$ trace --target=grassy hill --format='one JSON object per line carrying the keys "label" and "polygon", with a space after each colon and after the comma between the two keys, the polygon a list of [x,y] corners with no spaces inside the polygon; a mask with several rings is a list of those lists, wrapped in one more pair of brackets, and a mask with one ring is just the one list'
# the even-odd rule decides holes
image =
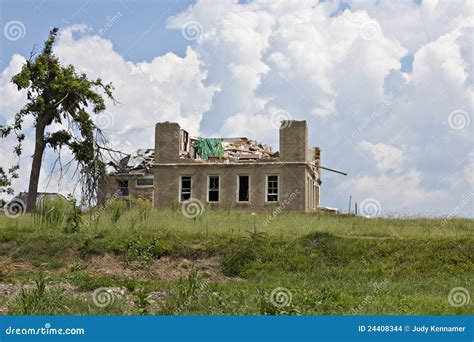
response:
{"label": "grassy hill", "polygon": [[474,265],[474,219],[370,219],[359,217],[322,214],[280,214],[270,219],[268,213],[221,212],[209,211],[194,219],[187,218],[179,210],[155,211],[142,204],[127,212],[119,203],[113,203],[105,210],[82,214],[55,205],[37,214],[10,218],[0,214],[0,314],[257,314],[316,315],[339,314],[463,314],[474,314],[473,302],[457,307],[449,293],[453,288],[461,287],[473,294]]}

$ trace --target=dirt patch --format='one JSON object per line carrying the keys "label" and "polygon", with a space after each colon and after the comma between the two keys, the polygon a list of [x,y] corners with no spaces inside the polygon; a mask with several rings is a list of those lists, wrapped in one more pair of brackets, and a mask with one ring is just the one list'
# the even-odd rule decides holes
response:
{"label": "dirt patch", "polygon": [[20,291],[21,287],[20,285],[8,284],[0,284],[0,296],[4,296],[8,297],[14,295],[15,295]]}
{"label": "dirt patch", "polygon": [[31,271],[35,269],[35,268],[31,263],[27,262],[20,262],[11,260],[11,258],[7,257],[0,257],[0,280],[6,274],[11,272],[20,271]]}
{"label": "dirt patch", "polygon": [[390,239],[395,237],[387,236],[376,236],[358,235],[348,235],[346,236],[341,236],[339,237],[350,239],[355,239],[374,240],[385,240]]}
{"label": "dirt patch", "polygon": [[87,271],[92,273],[105,275],[109,275],[132,276],[138,275],[131,269],[127,269],[125,263],[118,257],[111,254],[106,254],[99,256],[95,256],[89,259],[86,268]]}
{"label": "dirt patch", "polygon": [[189,271],[194,267],[200,270],[204,278],[214,281],[224,282],[230,280],[220,273],[220,263],[217,257],[208,258],[204,259],[190,260],[183,258],[172,258],[164,257],[157,260],[155,260],[150,264],[150,268],[154,276],[159,279],[172,280],[188,275]]}
{"label": "dirt patch", "polygon": [[176,280],[177,278],[186,276],[193,266],[201,271],[204,278],[212,281],[225,282],[231,278],[226,277],[220,273],[220,263],[217,257],[193,260],[182,258],[177,258],[163,257],[145,264],[138,262],[125,263],[120,257],[110,254],[93,257],[89,260],[86,271],[97,274],[116,275],[127,277],[136,277],[148,279],[152,278],[159,280]]}

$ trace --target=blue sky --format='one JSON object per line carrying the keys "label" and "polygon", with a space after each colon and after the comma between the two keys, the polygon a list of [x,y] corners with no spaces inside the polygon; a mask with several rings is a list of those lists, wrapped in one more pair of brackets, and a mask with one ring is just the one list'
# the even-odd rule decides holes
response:
{"label": "blue sky", "polygon": [[[473,216],[474,183],[473,74],[472,37],[474,33],[472,4],[469,0],[439,1],[295,1],[83,1],[1,1],[0,17],[3,34],[0,41],[0,123],[7,121],[24,103],[25,95],[17,92],[8,82],[28,57],[33,45],[41,46],[51,28],[58,25],[62,29],[54,51],[64,63],[70,63],[93,78],[100,77],[115,84],[120,106],[109,106],[106,112],[97,118],[114,146],[130,152],[134,149],[153,146],[153,123],[164,120],[175,121],[195,135],[208,136],[247,136],[278,147],[278,121],[281,117],[308,121],[310,146],[321,146],[323,165],[348,172],[348,177],[323,173],[322,205],[346,209],[349,196],[356,202],[377,200],[380,214],[415,215],[456,215]],[[7,157],[12,145],[6,141],[0,148],[2,166],[13,162]],[[23,171],[27,175],[31,142],[27,139]],[[25,176],[14,186],[20,191],[25,189]],[[70,184],[61,184],[60,191],[68,191]],[[18,37],[11,28],[16,26],[21,31]],[[47,162],[55,156],[47,154]]]}
{"label": "blue sky", "polygon": [[1,22],[7,22],[11,20],[19,20],[26,25],[26,33],[24,39],[17,41],[2,40],[0,68],[4,69],[13,53],[19,53],[26,56],[34,45],[42,42],[50,29],[55,26],[62,28],[71,24],[83,23],[88,25],[97,32],[105,25],[108,17],[114,17],[119,11],[122,15],[120,25],[114,25],[103,35],[112,41],[116,50],[134,62],[152,59],[155,55],[160,55],[170,51],[182,56],[186,48],[187,41],[183,40],[179,31],[166,29],[166,19],[171,16],[187,8],[194,1],[132,1],[128,0],[116,1],[111,0],[101,1],[86,1],[80,0],[56,1],[34,0],[1,0]]}
{"label": "blue sky", "polygon": [[[166,0],[155,1],[145,0],[117,0],[95,1],[73,0],[67,1],[67,5],[58,1],[34,0],[1,0],[1,22],[7,22],[11,20],[19,20],[24,23],[28,23],[25,36],[20,42],[6,40],[2,40],[0,62],[0,68],[5,68],[11,56],[16,52],[26,56],[34,45],[44,40],[45,33],[54,26],[62,27],[77,23],[83,23],[88,25],[97,32],[106,24],[108,17],[112,17],[118,13],[122,13],[120,25],[114,25],[103,35],[112,41],[116,50],[134,62],[149,60],[157,55],[161,55],[167,52],[172,52],[180,56],[184,54],[188,41],[182,39],[180,31],[166,29],[166,19],[182,11],[196,2],[181,0],[174,1]],[[407,55],[402,61],[402,70],[410,72],[413,55]],[[346,2],[341,2],[334,15],[350,7]]]}

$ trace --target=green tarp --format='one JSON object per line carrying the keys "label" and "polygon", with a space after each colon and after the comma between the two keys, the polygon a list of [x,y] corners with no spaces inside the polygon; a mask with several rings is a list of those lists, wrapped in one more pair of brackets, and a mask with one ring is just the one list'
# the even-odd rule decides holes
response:
{"label": "green tarp", "polygon": [[201,159],[206,160],[212,156],[222,157],[224,153],[221,143],[221,139],[211,138],[199,138],[193,145]]}

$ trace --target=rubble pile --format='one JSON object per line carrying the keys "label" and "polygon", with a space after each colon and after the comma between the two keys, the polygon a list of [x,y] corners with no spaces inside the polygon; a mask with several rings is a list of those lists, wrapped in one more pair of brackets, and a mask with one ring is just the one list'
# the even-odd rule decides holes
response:
{"label": "rubble pile", "polygon": [[226,139],[222,139],[222,147],[224,151],[223,159],[236,160],[252,160],[273,158],[278,157],[278,152],[272,152],[271,147],[246,138],[228,138]]}
{"label": "rubble pile", "polygon": [[143,168],[147,168],[152,167],[154,160],[154,149],[138,149],[135,153],[131,154],[127,162],[127,168],[132,169]]}
{"label": "rubble pile", "polygon": [[[213,162],[248,161],[264,159],[273,159],[279,157],[279,152],[273,152],[270,146],[258,142],[244,137],[234,138],[211,138],[189,137],[189,141],[185,146],[187,150],[180,149],[179,156],[180,159],[193,160],[200,162],[204,162],[208,161]],[[154,161],[154,149],[139,149],[117,162],[110,161],[107,166],[107,170],[109,174],[147,172],[151,171]]]}
{"label": "rubble pile", "polygon": [[154,149],[139,149],[134,152],[118,161],[111,161],[107,164],[106,169],[108,174],[116,174],[137,171],[141,172],[142,170],[149,171],[152,169],[154,161]]}
{"label": "rubble pile", "polygon": [[270,146],[249,139],[245,137],[233,138],[212,138],[190,137],[190,147],[188,151],[180,150],[180,159],[193,159],[199,161],[209,161],[213,162],[222,161],[226,162],[233,161],[242,161],[277,158],[279,157],[279,152],[273,152]]}

